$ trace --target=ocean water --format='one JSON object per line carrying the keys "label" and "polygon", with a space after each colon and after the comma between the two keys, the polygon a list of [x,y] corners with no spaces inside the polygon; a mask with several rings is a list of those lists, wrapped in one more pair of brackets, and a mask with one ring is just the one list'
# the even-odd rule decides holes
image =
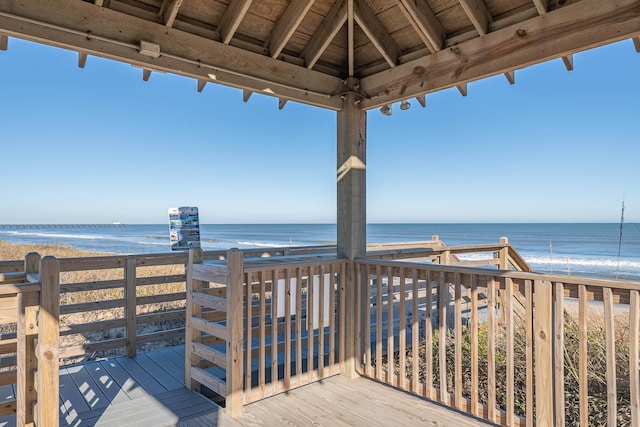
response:
{"label": "ocean water", "polygon": [[[456,245],[498,243],[500,237],[508,237],[511,244],[516,248],[535,271],[612,278],[618,269],[619,277],[625,279],[640,280],[640,223],[624,223],[620,260],[618,265],[619,224],[609,223],[588,223],[528,224],[516,223],[512,224],[370,224],[367,228],[367,242],[373,243],[424,241],[436,234],[449,246]],[[168,224],[147,224],[108,228],[77,228],[0,230],[0,240],[15,243],[48,244],[64,245],[92,251],[116,253],[157,253],[170,252]],[[205,224],[201,226],[202,245],[205,250],[226,249],[233,247],[244,248],[297,246],[336,244],[336,226],[331,224]]]}

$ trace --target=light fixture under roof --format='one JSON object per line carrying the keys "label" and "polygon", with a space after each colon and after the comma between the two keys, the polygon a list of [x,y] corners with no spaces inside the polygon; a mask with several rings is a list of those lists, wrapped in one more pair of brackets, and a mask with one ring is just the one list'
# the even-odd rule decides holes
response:
{"label": "light fixture under roof", "polygon": [[404,111],[408,110],[411,106],[411,105],[408,101],[404,100],[401,101],[400,109]]}
{"label": "light fixture under roof", "polygon": [[384,115],[387,116],[391,116],[392,114],[392,112],[391,105],[384,105],[380,108],[380,112]]}

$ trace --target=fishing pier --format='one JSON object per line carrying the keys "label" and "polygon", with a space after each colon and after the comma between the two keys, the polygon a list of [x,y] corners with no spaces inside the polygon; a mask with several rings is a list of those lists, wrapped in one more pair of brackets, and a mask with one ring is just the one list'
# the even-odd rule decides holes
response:
{"label": "fishing pier", "polygon": [[121,228],[126,226],[121,223],[107,223],[105,224],[0,224],[0,230],[9,230],[32,229],[77,229],[100,228]]}

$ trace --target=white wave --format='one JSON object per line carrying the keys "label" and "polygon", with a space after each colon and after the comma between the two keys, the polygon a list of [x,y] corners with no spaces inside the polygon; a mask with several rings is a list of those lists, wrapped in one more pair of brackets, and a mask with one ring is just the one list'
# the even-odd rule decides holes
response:
{"label": "white wave", "polygon": [[76,239],[94,240],[101,239],[106,239],[106,237],[100,235],[82,234],[60,233],[43,233],[33,232],[13,231],[9,231],[3,234],[9,234],[19,236],[43,237],[48,238]]}
{"label": "white wave", "polygon": [[155,246],[167,246],[168,244],[168,242],[152,242],[138,241],[137,244]]}
{"label": "white wave", "polygon": [[236,241],[235,243],[239,245],[253,246],[258,247],[285,247],[294,246],[296,245],[280,244],[270,243],[254,242]]}
{"label": "white wave", "polygon": [[[539,256],[524,256],[525,260],[530,264],[553,265],[567,265],[567,263],[571,265],[578,266],[607,267],[614,267],[618,266],[618,263],[617,259],[578,258],[564,257],[560,256],[551,258]],[[640,260],[629,260],[621,259],[619,263],[620,267],[631,268],[636,268],[640,269]]]}

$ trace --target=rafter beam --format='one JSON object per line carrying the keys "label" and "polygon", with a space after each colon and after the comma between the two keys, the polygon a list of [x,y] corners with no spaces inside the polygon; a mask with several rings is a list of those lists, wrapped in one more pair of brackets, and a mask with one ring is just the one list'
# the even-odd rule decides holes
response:
{"label": "rafter beam", "polygon": [[456,85],[456,87],[462,96],[465,97],[468,95],[467,82]]}
{"label": "rafter beam", "polygon": [[549,4],[549,0],[533,0],[533,2],[539,14],[539,15],[543,15],[547,13],[548,12]]}
{"label": "rafter beam", "polygon": [[82,52],[78,52],[78,67],[81,68],[85,68],[86,62],[88,56],[86,53]]}
{"label": "rafter beam", "polygon": [[399,50],[398,46],[371,9],[366,2],[359,0],[354,0],[354,19],[373,44],[390,66],[394,67],[398,63]]}
{"label": "rafter beam", "polygon": [[492,18],[483,0],[459,0],[460,4],[480,36],[483,36],[488,33],[490,21],[492,23]]}
{"label": "rafter beam", "polygon": [[278,110],[282,110],[288,101],[287,99],[281,98],[279,100]]}
{"label": "rafter beam", "polygon": [[637,0],[621,0],[614,2],[603,2],[599,0],[582,0],[541,16],[534,17],[517,25],[494,31],[481,38],[475,38],[439,52],[400,65],[394,68],[360,79],[361,90],[365,98],[361,103],[361,107],[367,109],[381,106],[424,93],[428,93],[513,70],[625,39],[640,36],[640,17]]}
{"label": "rafter beam", "polygon": [[6,51],[8,48],[8,41],[9,37],[7,35],[1,34],[0,35],[0,50]]}
{"label": "rafter beam", "polygon": [[422,40],[429,50],[433,53],[441,50],[443,46],[446,35],[442,26],[434,14],[425,1],[407,0],[397,0],[398,5]]}
{"label": "rafter beam", "polygon": [[143,69],[143,79],[145,82],[149,80],[150,76],[151,76],[152,70],[147,69]]}
{"label": "rafter beam", "polygon": [[183,0],[164,0],[159,13],[166,27],[172,27],[178,13],[179,8],[182,4]]}
{"label": "rafter beam", "polygon": [[[169,30],[162,24],[146,20],[81,1],[67,2],[63,5],[47,0],[31,0],[17,3],[12,0],[0,0],[0,33],[19,38],[86,53],[90,55],[117,60],[144,68],[173,73],[192,78],[210,79],[209,74],[215,74],[217,83],[336,110],[343,108],[340,94],[343,90],[342,79],[228,45],[206,38],[180,31]],[[160,57],[154,58],[140,54],[138,50],[140,39],[160,45]]]}
{"label": "rafter beam", "polygon": [[510,70],[512,71],[506,71],[504,74],[504,75],[511,86],[515,84],[515,70]]}
{"label": "rafter beam", "polygon": [[231,0],[222,17],[218,28],[221,38],[222,43],[229,44],[241,22],[248,10],[253,0]]}
{"label": "rafter beam", "polygon": [[203,91],[207,83],[207,80],[203,79],[197,79],[197,90],[200,94]]}
{"label": "rafter beam", "polygon": [[292,0],[281,17],[277,22],[271,34],[269,45],[269,50],[271,57],[275,58],[279,55],[302,21],[313,4],[315,0]]}
{"label": "rafter beam", "polygon": [[243,89],[243,102],[248,102],[253,92],[250,91],[245,89],[244,91]]}
{"label": "rafter beam", "polygon": [[424,108],[426,107],[426,95],[424,94],[419,94],[421,95],[417,95],[415,99],[417,100],[420,105]]}
{"label": "rafter beam", "polygon": [[573,56],[571,53],[570,55],[564,56],[563,55],[562,60],[567,70],[568,71],[572,71],[574,68],[573,60]]}
{"label": "rafter beam", "polygon": [[303,50],[301,55],[305,60],[306,68],[312,68],[325,50],[345,23],[347,19],[347,8],[344,0],[338,0],[334,5],[328,14]]}
{"label": "rafter beam", "polygon": [[636,37],[635,37],[632,39],[635,47],[635,49],[639,54],[640,52],[640,36]]}

